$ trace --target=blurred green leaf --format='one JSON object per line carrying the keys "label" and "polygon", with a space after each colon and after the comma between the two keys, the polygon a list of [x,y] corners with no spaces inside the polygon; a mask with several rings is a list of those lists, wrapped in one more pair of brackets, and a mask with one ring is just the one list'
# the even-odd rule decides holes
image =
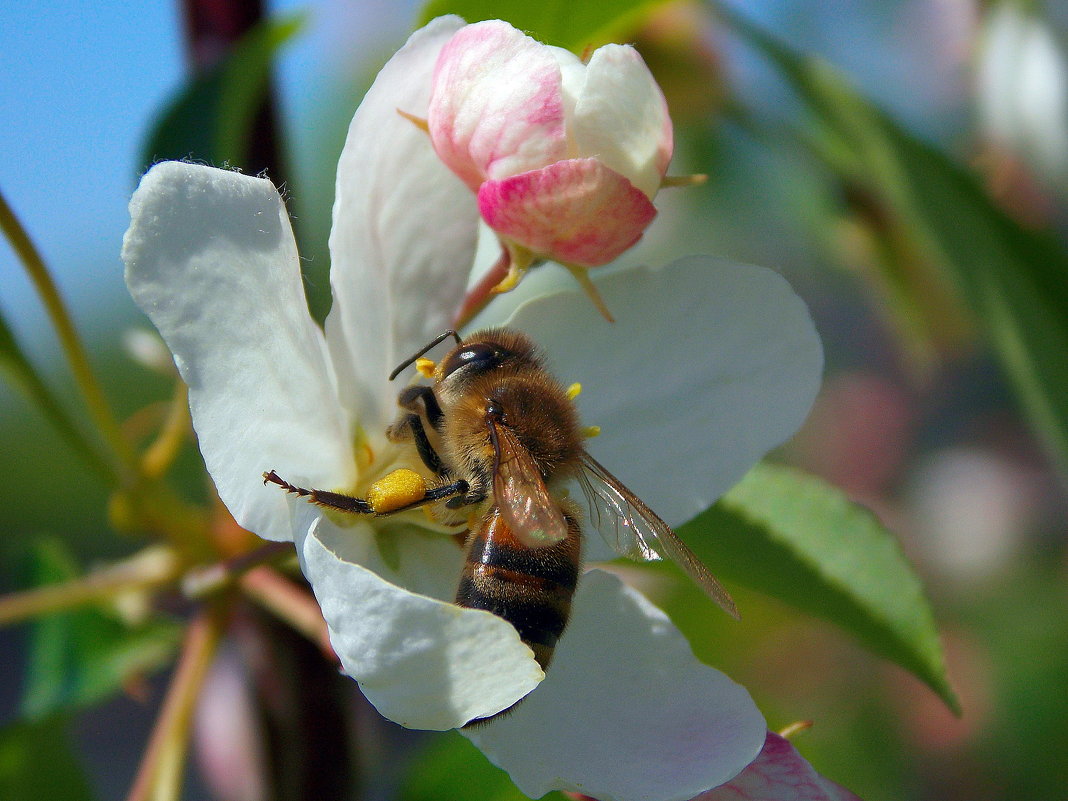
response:
{"label": "blurred green leaf", "polygon": [[[433,736],[429,744],[413,761],[406,773],[408,778],[399,795],[400,801],[526,801],[526,797],[512,783],[506,772],[491,764],[481,752],[457,731]],[[566,797],[557,791],[544,796],[542,801],[566,801]]]}
{"label": "blurred green leaf", "polygon": [[[36,622],[31,631],[26,672],[26,685],[22,701],[22,713],[31,719],[41,719],[56,712],[79,708],[103,699],[120,690],[126,681],[163,666],[173,658],[181,639],[181,627],[176,623],[154,619],[137,624],[128,624],[101,607],[89,607],[48,616]],[[65,581],[78,575],[78,570],[66,546],[55,540],[41,540],[33,549],[34,585]]]}
{"label": "blurred green leaf", "polygon": [[[814,128],[807,137],[808,143],[847,186],[858,187],[903,225],[969,307],[974,320],[991,343],[1033,426],[1064,470],[1068,471],[1068,318],[1068,255],[1049,234],[1026,229],[993,203],[974,174],[910,134],[873,103],[862,96],[830,64],[797,53],[717,4],[732,26],[776,65],[810,110]],[[911,309],[924,309],[923,287],[905,274],[910,265],[899,263],[887,279],[901,290],[914,292],[906,302]]]}
{"label": "blurred green leaf", "polygon": [[419,19],[419,26],[443,14],[457,14],[470,23],[490,19],[502,19],[544,43],[556,45],[580,54],[588,45],[597,45],[613,40],[623,33],[632,30],[642,19],[667,0],[608,0],[579,3],[560,0],[532,3],[525,0],[430,0],[424,7]]}
{"label": "blurred green leaf", "polygon": [[807,613],[840,625],[875,653],[904,667],[930,686],[955,713],[960,705],[948,682],[941,641],[919,579],[905,559],[896,540],[869,511],[849,500],[842,492],[823,481],[789,468],[760,464],[713,507],[679,529],[680,533],[705,564],[722,578],[753,588]]}
{"label": "blurred green leaf", "polygon": [[104,479],[110,479],[113,473],[100,455],[81,434],[25,355],[1,312],[0,314],[0,371],[10,383],[19,389],[31,403],[57,430],[77,454]]}
{"label": "blurred green leaf", "polygon": [[72,751],[64,720],[54,717],[34,722],[16,722],[0,729],[0,797],[6,801],[41,801],[46,798],[61,801],[91,801],[94,797],[84,771]]}
{"label": "blurred green leaf", "polygon": [[193,79],[180,91],[157,120],[144,147],[140,164],[142,168],[162,160],[175,159],[192,159],[220,166],[228,163],[238,165],[246,161],[250,130],[257,110],[265,95],[273,62],[280,48],[298,32],[303,24],[303,14],[264,20],[248,31],[224,61],[204,74]]}

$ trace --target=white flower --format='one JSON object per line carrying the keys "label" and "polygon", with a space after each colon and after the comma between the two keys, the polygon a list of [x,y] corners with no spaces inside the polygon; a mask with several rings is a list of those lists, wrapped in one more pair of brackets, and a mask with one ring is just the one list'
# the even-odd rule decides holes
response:
{"label": "white flower", "polygon": [[[730,779],[755,757],[765,741],[764,722],[744,689],[694,658],[687,643],[662,613],[611,575],[591,570],[580,581],[571,622],[545,678],[511,625],[488,613],[451,605],[461,568],[459,547],[415,512],[398,518],[341,520],[260,480],[269,468],[300,485],[362,494],[370,483],[399,465],[419,467],[415,454],[384,439],[399,388],[385,379],[393,367],[447,327],[461,303],[474,256],[478,213],[472,194],[438,159],[424,134],[395,112],[426,113],[436,55],[463,21],[441,17],[416,33],[383,69],[353,119],[339,166],[331,239],[333,305],[323,333],[307,314],[294,239],[284,205],[270,181],[173,161],[152,168],[135,193],[123,252],[130,291],[166,339],[189,390],[193,420],[205,462],[225,503],[241,525],[270,540],[292,540],[326,618],[341,663],[383,715],[411,728],[448,729],[505,708],[530,693],[514,712],[467,735],[527,793],[535,797],[555,788],[579,791],[604,800],[663,801],[688,798]],[[580,411],[605,432],[589,449],[672,524],[699,513],[802,422],[818,386],[822,353],[806,309],[783,279],[770,271],[694,257],[664,268],[605,274],[598,286],[620,319],[611,327],[574,291],[531,299],[508,322],[544,345],[561,380],[583,382]]]}
{"label": "white flower", "polygon": [[1000,2],[991,9],[986,18],[977,72],[977,99],[980,122],[986,134],[997,143],[1007,147],[1029,165],[1040,179],[1064,184],[1068,179],[1068,60],[1047,22],[1018,2]]}

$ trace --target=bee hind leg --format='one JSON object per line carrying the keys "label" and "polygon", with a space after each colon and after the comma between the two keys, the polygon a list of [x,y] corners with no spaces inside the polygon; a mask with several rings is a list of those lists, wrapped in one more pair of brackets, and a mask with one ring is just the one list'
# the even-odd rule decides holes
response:
{"label": "bee hind leg", "polygon": [[363,499],[328,491],[298,487],[282,479],[275,471],[271,471],[263,473],[264,484],[273,483],[290,493],[306,498],[311,502],[320,506],[351,514],[373,514],[374,510],[369,502]]}
{"label": "bee hind leg", "polygon": [[[374,486],[366,499],[323,490],[309,489],[293,485],[279,476],[275,471],[262,473],[264,484],[273,483],[288,492],[305,498],[312,503],[330,509],[350,514],[370,514],[382,516],[415,508],[455,496],[461,496],[469,491],[468,482],[463,479],[436,487],[421,490],[418,496],[408,501],[390,491],[388,487],[381,487],[385,480]],[[411,472],[404,470],[399,470],[394,473]]]}

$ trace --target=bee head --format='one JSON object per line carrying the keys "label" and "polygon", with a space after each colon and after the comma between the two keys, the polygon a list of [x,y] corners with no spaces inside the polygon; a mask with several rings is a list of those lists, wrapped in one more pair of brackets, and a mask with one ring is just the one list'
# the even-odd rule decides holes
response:
{"label": "bee head", "polygon": [[476,377],[504,367],[514,370],[526,368],[541,368],[541,362],[534,345],[524,334],[507,329],[488,329],[475,333],[452,349],[439,363],[435,372],[435,378],[438,383],[466,383]]}

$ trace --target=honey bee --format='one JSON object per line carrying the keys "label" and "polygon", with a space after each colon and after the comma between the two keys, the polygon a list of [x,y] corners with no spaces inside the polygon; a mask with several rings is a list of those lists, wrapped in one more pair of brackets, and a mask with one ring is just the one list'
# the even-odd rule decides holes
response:
{"label": "honey bee", "polygon": [[736,619],[739,615],[729,594],[671,528],[585,450],[583,432],[571,394],[545,369],[543,356],[526,334],[499,327],[478,332],[465,339],[448,330],[393,370],[390,381],[450,336],[456,344],[433,369],[433,386],[411,384],[399,394],[400,417],[386,430],[389,440],[413,444],[426,468],[436,477],[430,486],[410,471],[397,471],[373,487],[366,498],[294,486],[270,470],[262,478],[323,507],[350,513],[383,515],[431,503],[440,523],[468,527],[464,566],[455,599],[456,605],[489,611],[512,624],[544,670],[567,623],[580,571],[582,544],[579,508],[564,491],[569,481],[578,482],[589,505],[590,521],[617,551],[637,559],[672,558],[715,602]]}

